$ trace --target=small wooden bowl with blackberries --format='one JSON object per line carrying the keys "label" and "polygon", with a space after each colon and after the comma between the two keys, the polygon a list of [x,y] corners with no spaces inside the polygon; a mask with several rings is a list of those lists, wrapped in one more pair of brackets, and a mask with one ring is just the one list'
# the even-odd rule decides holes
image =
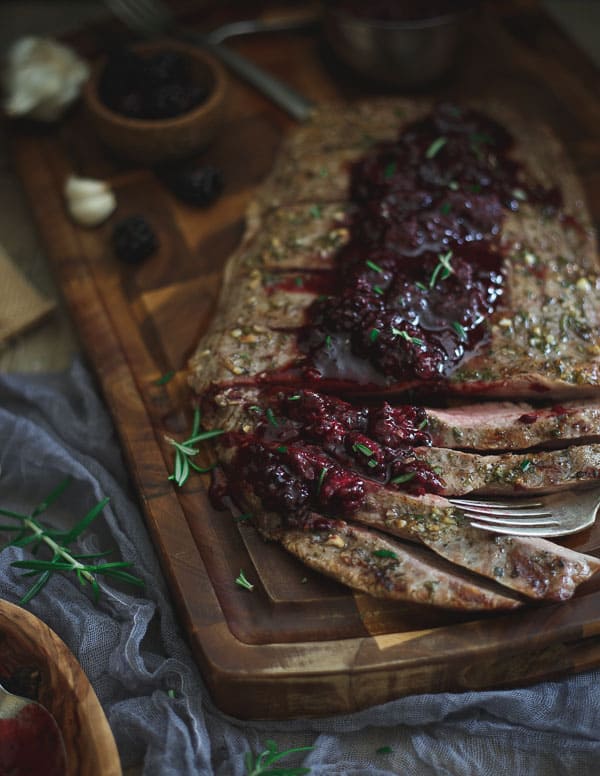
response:
{"label": "small wooden bowl with blackberries", "polygon": [[209,53],[200,48],[174,41],[140,43],[112,53],[95,70],[84,88],[84,101],[99,138],[120,157],[144,165],[154,165],[191,155],[207,147],[222,125],[227,87],[227,77],[221,64]]}

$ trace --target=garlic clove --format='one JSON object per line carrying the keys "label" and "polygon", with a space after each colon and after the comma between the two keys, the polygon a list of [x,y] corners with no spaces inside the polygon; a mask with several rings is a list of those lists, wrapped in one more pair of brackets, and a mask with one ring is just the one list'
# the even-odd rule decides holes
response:
{"label": "garlic clove", "polygon": [[68,209],[71,216],[78,224],[85,226],[94,226],[98,225],[107,219],[114,211],[116,207],[116,201],[112,191],[69,201]]}
{"label": "garlic clove", "polygon": [[75,176],[71,175],[66,181],[64,189],[64,193],[67,199],[71,199],[81,197],[93,196],[105,193],[110,192],[110,186],[105,182],[100,180]]}
{"label": "garlic clove", "polygon": [[75,222],[84,226],[96,226],[108,218],[116,208],[116,199],[109,185],[105,181],[71,175],[66,181],[64,187],[64,193],[69,213]]}
{"label": "garlic clove", "polygon": [[79,95],[82,85],[89,75],[89,67],[72,49],[52,39],[29,36],[19,39],[13,43],[7,54],[3,77],[5,97],[4,108],[8,116],[20,116],[25,115],[44,121],[55,121]]}

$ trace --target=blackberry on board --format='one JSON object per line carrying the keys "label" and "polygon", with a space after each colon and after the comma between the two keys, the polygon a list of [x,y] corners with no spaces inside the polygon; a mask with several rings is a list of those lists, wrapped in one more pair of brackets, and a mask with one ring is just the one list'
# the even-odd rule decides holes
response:
{"label": "blackberry on board", "polygon": [[176,197],[186,203],[199,206],[207,206],[213,203],[219,196],[223,189],[223,177],[220,170],[210,165],[192,167],[186,166],[174,166],[166,167],[159,171],[159,175],[165,184]]}
{"label": "blackberry on board", "polygon": [[134,215],[124,219],[116,224],[112,234],[112,244],[115,254],[121,261],[132,264],[137,264],[150,256],[158,248],[158,240],[151,226],[142,215]]}

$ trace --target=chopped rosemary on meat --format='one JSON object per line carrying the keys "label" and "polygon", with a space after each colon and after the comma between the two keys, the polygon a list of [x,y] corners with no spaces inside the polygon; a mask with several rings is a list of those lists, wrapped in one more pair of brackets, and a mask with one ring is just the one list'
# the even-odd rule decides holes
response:
{"label": "chopped rosemary on meat", "polygon": [[369,333],[369,338],[372,343],[376,340],[380,333],[379,329],[373,327]]}
{"label": "chopped rosemary on meat", "polygon": [[287,446],[281,445],[276,448],[277,452],[282,453],[287,453],[288,449]]}
{"label": "chopped rosemary on meat", "polygon": [[266,417],[270,424],[278,428],[279,424],[279,423],[275,417],[275,416],[272,409],[271,408],[267,408],[265,412]]}
{"label": "chopped rosemary on meat", "polygon": [[320,206],[316,204],[313,204],[309,209],[309,213],[312,217],[316,219],[320,218],[322,214]]}
{"label": "chopped rosemary on meat", "polygon": [[532,467],[533,463],[530,459],[526,459],[522,461],[520,465],[520,469],[524,472],[526,472]]}
{"label": "chopped rosemary on meat", "polygon": [[434,140],[428,148],[425,154],[427,159],[433,159],[443,147],[447,142],[447,138],[442,136]]}
{"label": "chopped rosemary on meat", "polygon": [[384,270],[378,265],[374,262],[370,260],[366,260],[366,265],[371,269],[379,273],[379,274],[383,274]]}
{"label": "chopped rosemary on meat", "polygon": [[452,207],[451,203],[447,202],[445,202],[440,206],[439,211],[442,215],[447,215],[451,212],[452,208]]}
{"label": "chopped rosemary on meat", "polygon": [[447,279],[454,271],[450,263],[453,254],[452,249],[445,254],[438,254],[438,262],[431,276],[429,283],[429,288],[432,289],[435,285],[438,279],[443,280]]}
{"label": "chopped rosemary on meat", "polygon": [[374,292],[379,295],[383,295],[384,293],[383,289],[378,285],[373,285],[372,287]]}
{"label": "chopped rosemary on meat", "polygon": [[408,472],[393,478],[390,481],[391,484],[403,484],[411,481],[416,476],[416,472]]}
{"label": "chopped rosemary on meat", "polygon": [[406,341],[418,346],[422,346],[424,343],[422,339],[415,337],[410,336],[406,331],[402,330],[392,327],[392,332],[395,336],[399,336]]}
{"label": "chopped rosemary on meat", "polygon": [[360,452],[365,456],[369,457],[373,455],[373,451],[367,446],[361,443],[355,443],[352,447],[354,452]]}
{"label": "chopped rosemary on meat", "polygon": [[423,291],[427,291],[428,290],[427,288],[422,282],[418,281],[415,284],[417,288],[418,288]]}
{"label": "chopped rosemary on meat", "polygon": [[465,329],[460,323],[455,321],[451,323],[452,327],[459,337],[462,342],[467,341],[467,334]]}
{"label": "chopped rosemary on meat", "polygon": [[377,549],[379,550],[374,550],[372,554],[377,557],[382,558],[388,558],[397,559],[398,557],[396,553],[390,550],[384,549]]}
{"label": "chopped rosemary on meat", "polygon": [[384,170],[384,178],[387,179],[393,177],[397,170],[397,165],[396,161],[392,161],[388,163]]}
{"label": "chopped rosemary on meat", "polygon": [[327,468],[323,467],[320,472],[317,485],[317,495],[320,494],[323,483],[327,473]]}
{"label": "chopped rosemary on meat", "polygon": [[300,394],[297,394],[287,397],[288,401],[293,401],[300,400],[301,397]]}

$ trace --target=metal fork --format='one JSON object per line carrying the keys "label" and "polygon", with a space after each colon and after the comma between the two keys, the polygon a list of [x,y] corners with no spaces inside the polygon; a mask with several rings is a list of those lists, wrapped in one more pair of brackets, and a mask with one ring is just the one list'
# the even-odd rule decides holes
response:
{"label": "metal fork", "polygon": [[600,487],[592,490],[566,491],[535,499],[513,500],[509,499],[503,502],[493,500],[449,499],[450,503],[460,509],[473,527],[497,533],[539,537],[562,536],[578,532],[590,526],[595,522],[597,510],[600,505]]}
{"label": "metal fork", "polygon": [[269,22],[251,21],[224,26],[208,34],[201,34],[178,25],[172,12],[159,0],[104,0],[107,7],[132,30],[145,37],[156,37],[162,35],[168,35],[206,48],[232,71],[252,85],[299,121],[307,120],[314,109],[314,104],[292,88],[227,47],[220,45],[223,40],[231,35],[251,32],[297,28],[306,24],[306,19],[297,18],[286,22],[279,21]]}

